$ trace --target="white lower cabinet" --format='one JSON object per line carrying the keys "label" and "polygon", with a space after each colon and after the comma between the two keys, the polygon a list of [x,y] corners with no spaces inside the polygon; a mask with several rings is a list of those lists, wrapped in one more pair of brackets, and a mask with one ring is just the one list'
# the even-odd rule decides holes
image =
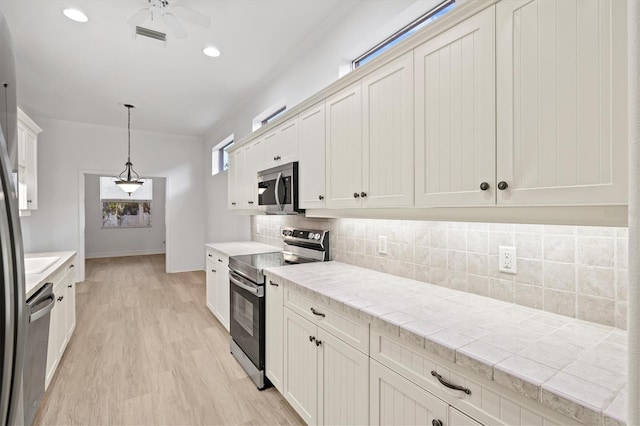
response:
{"label": "white lower cabinet", "polygon": [[367,355],[354,348],[317,325],[285,307],[284,312],[284,396],[307,424],[369,424],[369,399],[368,382],[369,359]]}
{"label": "white lower cabinet", "polygon": [[284,395],[287,400],[307,424],[311,425],[318,424],[318,395],[319,387],[317,370],[318,358],[318,349],[313,339],[317,331],[317,326],[286,308],[284,312]]}
{"label": "white lower cabinet", "polygon": [[436,426],[439,419],[443,425],[448,425],[447,418],[448,404],[434,396],[430,393],[398,374],[374,360],[371,360],[370,371],[370,394],[371,404],[370,413],[371,425],[425,425],[432,424]]}
{"label": "white lower cabinet", "polygon": [[481,426],[482,424],[456,409],[419,386],[374,360],[371,360],[370,392],[371,404],[370,418],[372,425],[420,425],[447,426]]}
{"label": "white lower cabinet", "polygon": [[[269,379],[306,423],[310,425],[427,425],[436,426],[525,425],[551,426],[577,423],[563,415],[436,355],[419,346],[398,337],[397,333],[380,330],[348,309],[340,309],[291,287],[278,277],[267,272],[266,371]],[[456,391],[446,384],[463,387]]]}
{"label": "white lower cabinet", "polygon": [[368,390],[369,374],[369,357],[348,344],[319,327],[317,337],[319,344],[318,374],[320,383],[318,411],[320,424],[331,425],[361,425],[369,423],[369,394]]}
{"label": "white lower cabinet", "polygon": [[266,312],[265,317],[266,325],[265,371],[267,377],[280,393],[284,393],[283,382],[284,369],[283,356],[284,345],[283,330],[283,301],[284,285],[279,281],[268,276],[266,288]]}
{"label": "white lower cabinet", "polygon": [[210,248],[207,248],[206,253],[206,304],[209,309],[216,317],[225,328],[229,331],[230,327],[230,297],[228,260],[228,256]]}
{"label": "white lower cabinet", "polygon": [[47,354],[45,389],[47,388],[54,375],[56,370],[70,340],[76,324],[75,301],[75,279],[73,258],[53,274],[53,291],[56,299],[55,304],[50,314],[49,336]]}

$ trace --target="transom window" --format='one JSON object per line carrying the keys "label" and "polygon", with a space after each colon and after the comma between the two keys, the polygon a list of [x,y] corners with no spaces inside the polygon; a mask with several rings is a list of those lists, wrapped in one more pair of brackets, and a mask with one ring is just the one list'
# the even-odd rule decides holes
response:
{"label": "transom window", "polygon": [[417,32],[455,7],[455,0],[446,0],[395,33],[357,58],[352,63],[352,68],[355,69],[365,64],[409,37]]}
{"label": "transom window", "polygon": [[229,164],[228,153],[227,149],[233,146],[234,142],[234,135],[232,134],[226,138],[222,141],[216,145],[212,147],[212,176],[222,172],[228,169]]}

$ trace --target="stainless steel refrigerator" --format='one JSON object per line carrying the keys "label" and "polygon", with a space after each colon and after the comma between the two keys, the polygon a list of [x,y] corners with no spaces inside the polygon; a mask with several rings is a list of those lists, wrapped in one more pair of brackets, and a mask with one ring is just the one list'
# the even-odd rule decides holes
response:
{"label": "stainless steel refrigerator", "polygon": [[0,387],[0,425],[23,424],[23,363],[27,330],[27,321],[25,303],[24,266],[22,240],[18,211],[17,188],[18,157],[17,146],[17,110],[15,57],[11,37],[3,15],[0,11],[0,198]]}

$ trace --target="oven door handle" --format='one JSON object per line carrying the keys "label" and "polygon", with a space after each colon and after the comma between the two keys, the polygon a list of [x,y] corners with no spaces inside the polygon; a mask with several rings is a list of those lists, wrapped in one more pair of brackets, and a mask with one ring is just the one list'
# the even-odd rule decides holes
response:
{"label": "oven door handle", "polygon": [[280,184],[282,177],[282,172],[279,172],[277,178],[276,177],[275,192],[275,199],[279,210],[283,210],[283,208],[280,202],[279,197],[279,190]]}
{"label": "oven door handle", "polygon": [[232,283],[258,297],[264,297],[264,294],[262,287],[260,286],[253,287],[246,284],[234,277],[233,273],[232,272],[229,276],[230,280]]}

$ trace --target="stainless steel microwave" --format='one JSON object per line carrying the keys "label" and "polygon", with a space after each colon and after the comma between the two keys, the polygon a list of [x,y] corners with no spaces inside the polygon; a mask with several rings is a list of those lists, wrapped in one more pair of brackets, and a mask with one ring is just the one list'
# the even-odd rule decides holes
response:
{"label": "stainless steel microwave", "polygon": [[258,172],[258,209],[268,214],[297,214],[305,212],[298,205],[298,162],[294,162]]}

